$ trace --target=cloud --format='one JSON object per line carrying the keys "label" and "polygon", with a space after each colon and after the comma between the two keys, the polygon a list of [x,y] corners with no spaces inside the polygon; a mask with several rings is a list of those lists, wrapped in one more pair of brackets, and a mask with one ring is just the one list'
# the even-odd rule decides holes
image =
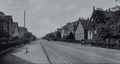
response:
{"label": "cloud", "polygon": [[14,22],[19,22],[19,25],[22,26],[23,26],[23,11],[26,10],[26,24],[28,29],[32,32],[39,37],[41,37],[47,33],[54,31],[58,27],[65,25],[66,22],[72,22],[76,20],[78,20],[79,17],[90,17],[92,10],[92,8],[93,6],[106,8],[111,7],[111,6],[117,4],[113,1],[107,0],[0,0],[0,10],[4,12],[9,15],[12,15],[14,20]]}
{"label": "cloud", "polygon": [[76,7],[77,6],[73,4],[71,5],[66,7],[66,10],[69,11],[74,10]]}
{"label": "cloud", "polygon": [[85,18],[90,17],[93,11],[91,10],[93,9],[82,8],[84,9],[80,9],[79,12],[78,16],[81,17]]}

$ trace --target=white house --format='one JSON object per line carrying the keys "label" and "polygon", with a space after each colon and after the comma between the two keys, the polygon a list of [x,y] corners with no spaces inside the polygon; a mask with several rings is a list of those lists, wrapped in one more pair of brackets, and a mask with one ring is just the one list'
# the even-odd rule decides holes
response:
{"label": "white house", "polygon": [[88,34],[87,25],[89,21],[89,19],[81,19],[81,18],[77,21],[79,21],[77,28],[75,32],[75,40],[84,40],[88,39]]}

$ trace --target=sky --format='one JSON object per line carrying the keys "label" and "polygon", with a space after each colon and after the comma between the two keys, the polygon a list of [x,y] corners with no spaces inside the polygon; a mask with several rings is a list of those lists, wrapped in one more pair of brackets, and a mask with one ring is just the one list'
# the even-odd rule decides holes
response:
{"label": "sky", "polygon": [[113,7],[116,5],[120,5],[120,2],[115,2],[115,0],[0,0],[0,11],[4,12],[7,15],[12,15],[13,19],[14,22],[18,22],[19,26],[23,26],[24,20],[23,21],[24,11],[25,9],[26,13],[26,26],[30,32],[31,32],[38,37],[41,37],[47,34],[48,33],[53,32],[58,28],[62,27],[63,26],[67,23],[69,22],[73,22],[77,20],[78,20],[79,16],[80,17],[86,18],[91,16],[93,8],[93,6],[101,8],[106,9]]}

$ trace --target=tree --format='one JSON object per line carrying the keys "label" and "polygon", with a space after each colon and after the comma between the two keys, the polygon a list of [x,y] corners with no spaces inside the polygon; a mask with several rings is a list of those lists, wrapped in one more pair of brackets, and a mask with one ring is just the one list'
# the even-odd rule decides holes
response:
{"label": "tree", "polygon": [[74,40],[74,35],[71,31],[67,38],[68,39]]}
{"label": "tree", "polygon": [[116,5],[118,6],[112,7],[112,10],[116,10],[114,11],[120,10],[120,6]]}
{"label": "tree", "polygon": [[105,39],[110,37],[110,28],[108,27],[102,27],[98,29],[98,34],[96,35],[100,38],[101,38]]}

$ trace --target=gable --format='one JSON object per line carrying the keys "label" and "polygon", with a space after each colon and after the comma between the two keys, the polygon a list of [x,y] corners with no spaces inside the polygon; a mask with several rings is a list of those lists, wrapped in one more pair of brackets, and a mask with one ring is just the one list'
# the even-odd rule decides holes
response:
{"label": "gable", "polygon": [[79,22],[77,28],[77,30],[75,32],[75,39],[78,40],[84,39],[84,29],[80,21]]}

